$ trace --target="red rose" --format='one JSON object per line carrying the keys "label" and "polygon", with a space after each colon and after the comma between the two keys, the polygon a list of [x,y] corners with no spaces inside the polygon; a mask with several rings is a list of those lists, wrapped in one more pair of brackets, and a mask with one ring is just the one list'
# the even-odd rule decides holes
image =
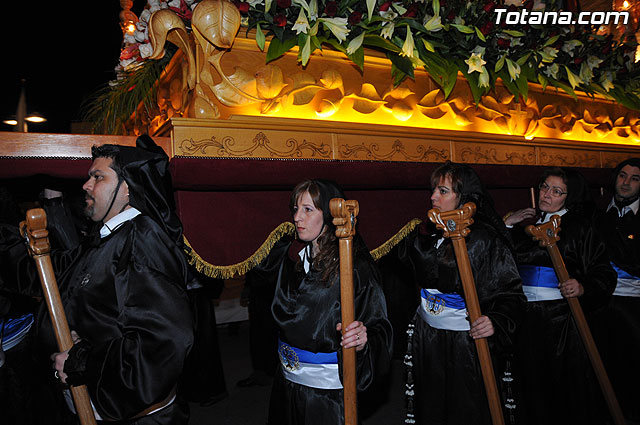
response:
{"label": "red rose", "polygon": [[392,3],[392,1],[387,1],[380,6],[379,10],[382,12],[387,11],[390,7]]}
{"label": "red rose", "polygon": [[135,43],[135,44],[130,45],[123,49],[120,55],[120,60],[127,60],[139,55],[139,43]]}
{"label": "red rose", "polygon": [[277,0],[277,7],[285,9],[291,6],[291,0]]}
{"label": "red rose", "polygon": [[488,35],[494,27],[494,25],[493,21],[487,21],[480,29],[480,30],[484,36]]}
{"label": "red rose", "polygon": [[250,7],[249,3],[244,2],[235,0],[237,1],[232,2],[234,3],[234,4],[241,13],[244,14],[248,13]]}
{"label": "red rose", "polygon": [[447,19],[450,20],[454,20],[456,16],[456,13],[453,9],[452,12],[451,10],[447,16]]}
{"label": "red rose", "polygon": [[403,17],[412,18],[416,17],[418,13],[418,6],[416,3],[412,3],[408,8],[406,12],[402,15]]}
{"label": "red rose", "polygon": [[494,9],[496,5],[493,1],[489,1],[484,5],[483,10],[488,13],[489,13]]}
{"label": "red rose", "polygon": [[173,11],[179,16],[183,19],[187,20],[191,20],[192,16],[192,12],[190,8],[189,8],[184,0],[180,0],[180,6],[178,7],[171,7],[170,5],[169,9]]}
{"label": "red rose", "polygon": [[505,38],[498,38],[497,41],[498,46],[502,47],[503,48],[508,48],[510,45],[510,40]]}
{"label": "red rose", "polygon": [[581,64],[583,62],[584,58],[580,57],[576,57],[575,59],[574,57],[574,63],[577,65]]}
{"label": "red rose", "polygon": [[323,12],[329,17],[334,17],[337,13],[338,9],[337,2],[335,1],[328,1]]}
{"label": "red rose", "polygon": [[361,22],[362,16],[362,12],[358,11],[355,11],[351,13],[348,19],[348,23],[351,25],[356,25]]}
{"label": "red rose", "polygon": [[286,26],[287,22],[287,21],[286,17],[282,14],[277,14],[279,15],[274,16],[273,20],[275,25],[279,27],[283,27]]}

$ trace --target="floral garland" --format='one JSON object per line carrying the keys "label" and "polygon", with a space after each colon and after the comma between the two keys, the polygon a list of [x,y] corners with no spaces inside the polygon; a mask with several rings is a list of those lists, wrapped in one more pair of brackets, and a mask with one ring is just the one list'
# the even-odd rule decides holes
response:
{"label": "floral garland", "polygon": [[[364,47],[373,48],[384,52],[392,63],[392,77],[396,86],[406,78],[413,78],[415,68],[424,68],[448,97],[455,85],[459,71],[466,77],[476,102],[494,87],[498,78],[515,97],[527,98],[529,82],[556,87],[575,97],[577,90],[591,95],[598,93],[631,109],[640,110],[640,69],[633,60],[637,44],[634,37],[618,41],[611,35],[598,34],[599,27],[591,25],[518,25],[496,24],[496,8],[510,11],[559,11],[558,1],[506,0],[500,5],[492,0],[477,1],[459,0],[404,0],[400,1],[362,0],[233,0],[248,29],[256,28],[256,44],[264,51],[268,35],[272,36],[267,52],[267,62],[275,59],[294,47],[298,47],[298,60],[304,67],[315,50],[327,47],[341,51],[362,69],[364,65]],[[141,15],[135,34],[127,35],[117,71],[132,71],[153,52],[148,40],[147,24],[152,13],[157,10],[168,8],[177,13],[189,27],[192,10],[200,0],[148,0],[148,5]]]}

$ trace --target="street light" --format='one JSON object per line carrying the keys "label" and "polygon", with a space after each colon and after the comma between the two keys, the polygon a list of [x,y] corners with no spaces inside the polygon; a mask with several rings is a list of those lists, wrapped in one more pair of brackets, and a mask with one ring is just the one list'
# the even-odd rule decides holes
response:
{"label": "street light", "polygon": [[21,81],[22,85],[21,92],[18,104],[16,115],[3,121],[4,124],[15,126],[14,131],[23,132],[28,132],[28,127],[27,123],[42,123],[47,121],[45,117],[37,112],[27,113],[25,84],[26,80],[22,79]]}

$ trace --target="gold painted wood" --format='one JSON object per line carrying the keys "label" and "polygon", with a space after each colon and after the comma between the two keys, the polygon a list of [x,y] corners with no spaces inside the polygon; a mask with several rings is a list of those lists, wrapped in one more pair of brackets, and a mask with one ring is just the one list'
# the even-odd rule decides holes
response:
{"label": "gold painted wood", "polygon": [[[443,236],[451,239],[462,284],[470,322],[472,323],[482,315],[476,289],[465,240],[464,238],[470,233],[469,227],[473,222],[473,216],[476,211],[476,205],[470,202],[463,205],[461,209],[443,212],[436,208],[429,210],[428,215],[430,221],[434,223],[438,229],[443,230]],[[497,386],[487,338],[478,338],[474,340],[478,354],[483,379],[493,425],[500,425],[504,424],[501,401]]]}
{"label": "gold painted wood", "polygon": [[[28,243],[29,252],[36,263],[39,276],[41,283],[46,304],[48,308],[58,347],[61,353],[73,347],[73,342],[59,292],[50,257],[50,246],[48,238],[46,215],[42,208],[27,210],[26,219],[20,224],[21,233]],[[78,417],[82,425],[95,425],[96,421],[86,385],[70,386],[70,388]]]}
{"label": "gold painted wood", "polygon": [[[614,391],[607,374],[579,301],[576,297],[570,297],[566,299],[592,365],[615,425],[622,425],[626,423]],[[560,240],[558,233],[561,229],[561,217],[554,214],[548,222],[537,226],[531,225],[527,226],[525,230],[535,241],[539,241],[540,246],[546,248],[551,258],[559,282],[566,282],[570,277],[556,242]]]}
{"label": "gold painted wood", "polygon": [[[335,234],[339,241],[341,311],[342,333],[344,335],[346,327],[355,320],[353,277],[353,240],[359,207],[358,200],[346,200],[339,198],[330,199],[330,211],[333,218],[333,223],[336,227]],[[345,425],[357,425],[357,388],[356,365],[356,354],[355,347],[342,349],[343,357],[343,389]]]}

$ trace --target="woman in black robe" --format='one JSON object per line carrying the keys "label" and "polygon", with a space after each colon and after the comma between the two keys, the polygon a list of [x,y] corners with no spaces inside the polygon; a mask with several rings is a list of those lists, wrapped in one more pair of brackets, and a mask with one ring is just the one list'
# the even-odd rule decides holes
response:
{"label": "woman in black robe", "polygon": [[268,423],[272,425],[320,425],[344,423],[342,379],[342,347],[355,347],[357,367],[357,390],[362,391],[369,387],[377,376],[386,373],[390,364],[392,341],[392,330],[387,318],[385,301],[379,282],[378,271],[359,235],[354,237],[353,282],[356,321],[347,325],[345,334],[341,336],[341,317],[338,243],[328,204],[332,198],[345,198],[343,193],[334,183],[321,180],[301,182],[294,190],[291,200],[291,208],[298,240],[279,248],[282,255],[270,266],[277,269],[278,277],[272,309],[273,316],[279,330],[279,352],[281,364],[275,376],[271,396]]}
{"label": "woman in black robe", "polygon": [[[558,284],[549,253],[524,232],[523,226],[515,226],[512,232],[517,253],[516,258],[523,281],[523,288],[528,301],[525,319],[518,336],[518,363],[522,372],[525,418],[528,423],[537,425],[578,423],[583,424],[605,424],[606,408],[586,352],[565,298],[578,297],[587,317],[606,304],[616,284],[616,274],[610,265],[605,245],[591,224],[593,209],[588,185],[584,177],[574,170],[555,168],[546,170],[540,178],[538,205],[541,215],[536,224],[546,223],[555,213],[561,217],[558,247],[571,277],[568,281]],[[505,217],[505,222],[509,227],[537,215],[538,211],[528,207]]]}
{"label": "woman in black robe", "polygon": [[430,223],[423,223],[399,244],[397,254],[413,273],[415,281],[421,288],[421,303],[409,328],[408,354],[404,361],[408,365],[407,380],[408,410],[406,423],[429,424],[491,424],[491,418],[474,339],[487,337],[497,373],[499,369],[496,354],[504,355],[510,351],[515,330],[524,308],[524,300],[520,280],[510,246],[507,230],[494,209],[492,201],[484,189],[476,173],[468,166],[447,162],[436,169],[431,176],[433,206],[442,212],[456,209],[468,202],[474,202],[477,209],[466,243],[482,314],[473,324],[468,321],[463,289],[452,244]]}

